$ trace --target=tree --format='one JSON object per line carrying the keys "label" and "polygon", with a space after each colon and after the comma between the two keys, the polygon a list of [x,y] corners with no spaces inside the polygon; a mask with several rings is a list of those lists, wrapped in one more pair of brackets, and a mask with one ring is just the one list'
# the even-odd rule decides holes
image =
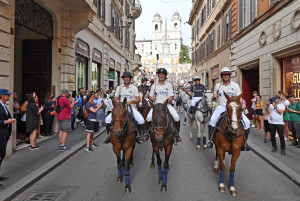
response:
{"label": "tree", "polygon": [[190,57],[189,54],[188,47],[184,45],[182,45],[181,48],[179,61],[181,64],[184,63],[191,63]]}

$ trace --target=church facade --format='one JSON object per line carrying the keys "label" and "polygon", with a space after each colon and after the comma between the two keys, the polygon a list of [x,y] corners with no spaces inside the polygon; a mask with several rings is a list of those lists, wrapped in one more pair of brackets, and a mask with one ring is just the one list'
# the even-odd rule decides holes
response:
{"label": "church facade", "polygon": [[152,21],[152,39],[144,40],[136,40],[136,48],[137,46],[136,54],[140,54],[142,56],[141,60],[142,66],[137,73],[137,76],[135,80],[136,84],[140,84],[140,80],[144,77],[150,78],[150,79],[155,77],[155,69],[166,68],[169,74],[168,79],[175,87],[178,83],[176,82],[180,79],[186,80],[190,79],[190,73],[191,64],[180,64],[179,59],[180,52],[182,44],[181,27],[181,18],[180,14],[176,11],[173,15],[171,21],[171,29],[168,29],[167,20],[165,20],[165,24],[163,24],[163,20],[160,14],[158,13],[155,14]]}

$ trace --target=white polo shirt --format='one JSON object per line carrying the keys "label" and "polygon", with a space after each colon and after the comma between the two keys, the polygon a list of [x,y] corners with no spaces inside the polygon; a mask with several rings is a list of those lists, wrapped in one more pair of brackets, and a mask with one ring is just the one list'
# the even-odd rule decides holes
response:
{"label": "white polo shirt", "polygon": [[[123,100],[126,96],[127,100],[128,101],[132,101],[137,99],[135,98],[139,96],[139,93],[137,87],[131,84],[126,88],[124,84],[122,84],[121,87],[121,94],[120,101],[124,101]],[[120,86],[118,86],[116,90],[115,97],[119,98],[120,90]],[[136,104],[132,104],[132,107],[136,107]]]}
{"label": "white polo shirt", "polygon": [[[174,96],[174,94],[172,86],[170,83],[165,81],[161,86],[157,80],[156,87],[156,91],[157,95],[154,104],[161,103],[162,103],[168,99],[169,97]],[[154,96],[155,85],[154,84],[151,88],[150,94],[148,95],[153,96]]]}
{"label": "white polo shirt", "polygon": [[[270,105],[270,115],[268,119],[268,122],[271,124],[275,124],[284,125],[283,116],[283,114],[279,114],[276,109],[275,109],[273,105]],[[277,108],[283,110],[285,110],[285,108],[284,104],[281,103],[277,105]]]}
{"label": "white polo shirt", "polygon": [[241,92],[240,88],[238,84],[232,81],[230,81],[230,83],[226,86],[222,83],[221,87],[219,87],[220,85],[220,83],[217,83],[215,88],[215,92],[213,93],[217,94],[218,93],[217,91],[219,90],[218,105],[226,106],[227,100],[224,94],[225,91],[227,95],[231,97],[232,96],[238,96],[242,93]]}

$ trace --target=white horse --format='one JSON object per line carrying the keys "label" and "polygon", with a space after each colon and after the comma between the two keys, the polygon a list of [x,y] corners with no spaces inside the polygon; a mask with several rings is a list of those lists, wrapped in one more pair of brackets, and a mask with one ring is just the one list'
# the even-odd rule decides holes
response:
{"label": "white horse", "polygon": [[[200,140],[203,133],[203,138],[202,140],[204,149],[208,150],[207,149],[206,141],[208,134],[207,136],[208,130],[208,125],[210,118],[212,114],[213,102],[212,103],[213,94],[211,90],[206,90],[201,101],[199,103],[197,108],[196,109],[195,116],[189,115],[190,124],[190,128],[192,128],[194,120],[196,121],[198,138],[197,136],[197,148],[195,148],[199,151],[201,149],[200,144]],[[192,132],[190,129],[190,138],[191,142],[193,139]]]}
{"label": "white horse", "polygon": [[185,92],[181,90],[178,90],[178,98],[180,98],[185,112],[184,121],[183,125],[185,125],[187,120],[187,113],[189,112],[187,112],[189,108],[191,105],[190,95],[189,95]]}

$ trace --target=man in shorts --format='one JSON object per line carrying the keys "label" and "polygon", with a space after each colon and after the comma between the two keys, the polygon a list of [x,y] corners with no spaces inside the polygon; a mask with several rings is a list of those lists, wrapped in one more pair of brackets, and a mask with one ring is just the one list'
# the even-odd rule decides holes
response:
{"label": "man in shorts", "polygon": [[68,131],[71,130],[71,110],[74,106],[75,102],[75,99],[71,97],[72,104],[67,98],[68,94],[68,90],[64,89],[62,89],[60,95],[57,99],[57,107],[58,113],[57,111],[57,116],[59,127],[59,143],[60,141],[59,149],[62,151],[66,151],[67,149],[66,142],[68,134]]}

